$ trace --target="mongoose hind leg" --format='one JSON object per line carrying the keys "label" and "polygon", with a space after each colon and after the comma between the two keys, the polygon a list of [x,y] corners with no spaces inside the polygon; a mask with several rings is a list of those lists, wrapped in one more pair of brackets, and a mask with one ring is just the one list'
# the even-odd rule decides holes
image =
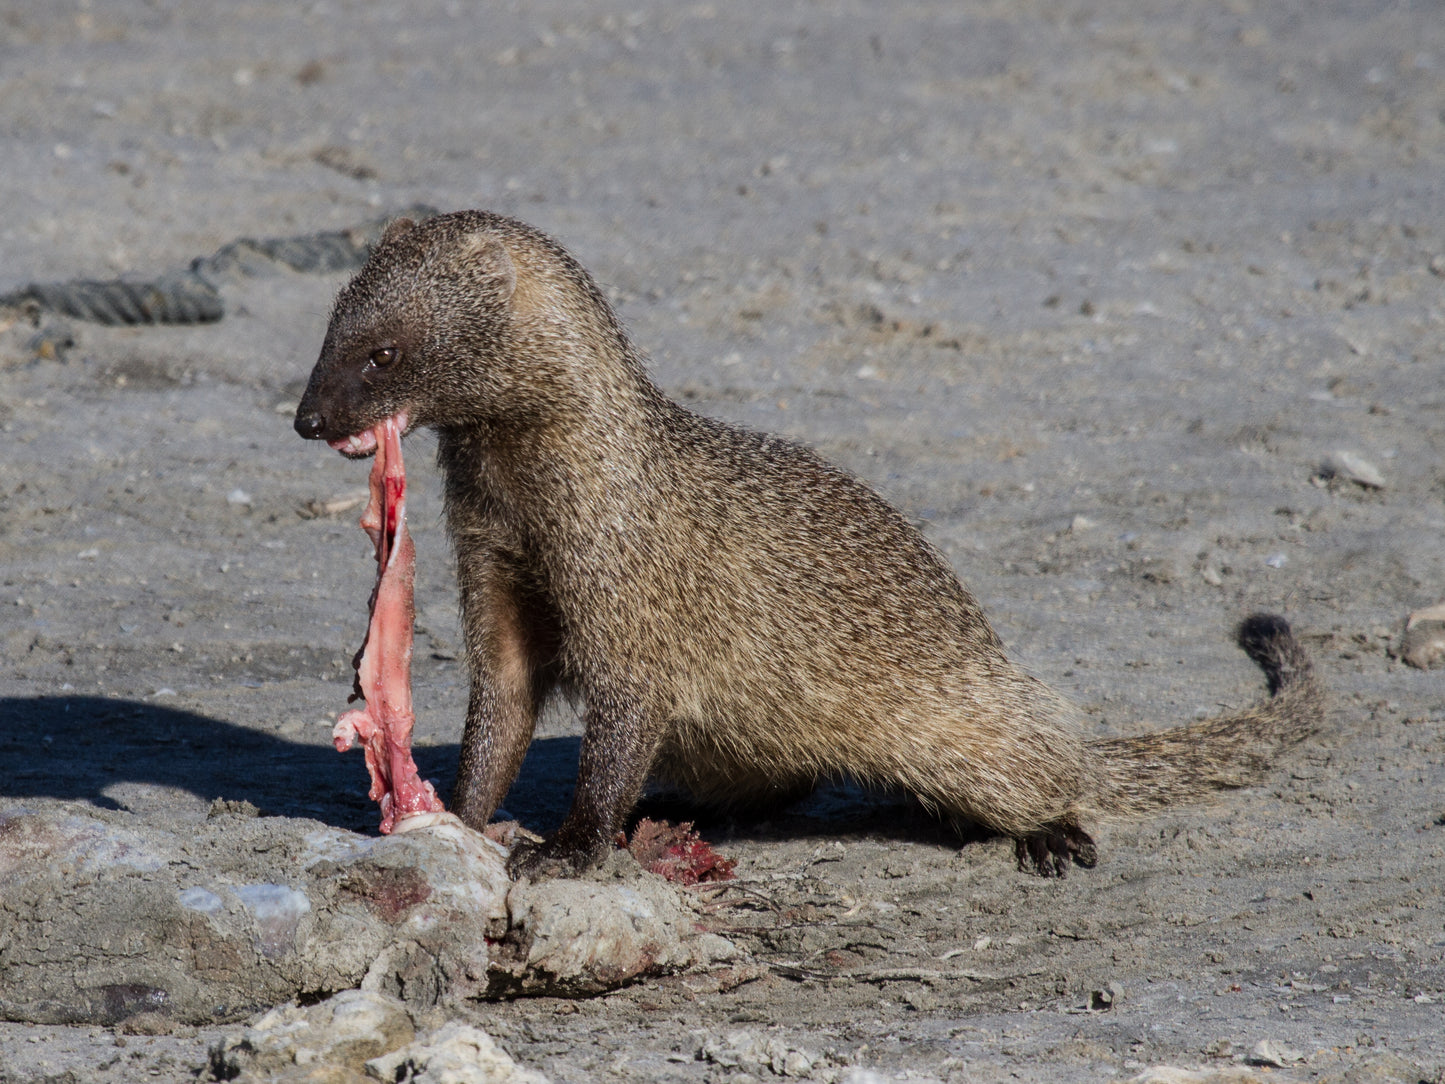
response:
{"label": "mongoose hind leg", "polygon": [[1034,872],[1044,877],[1065,877],[1068,866],[1072,863],[1085,868],[1093,868],[1097,861],[1097,847],[1091,836],[1070,816],[1026,836],[1015,839],[1015,850],[1018,869],[1023,872]]}

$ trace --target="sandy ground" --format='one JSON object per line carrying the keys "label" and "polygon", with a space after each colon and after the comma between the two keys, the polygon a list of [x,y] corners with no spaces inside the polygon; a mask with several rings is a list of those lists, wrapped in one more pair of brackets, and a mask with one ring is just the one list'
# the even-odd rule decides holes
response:
{"label": "sandy ground", "polygon": [[[1234,621],[1261,606],[1290,615],[1335,691],[1327,728],[1258,786],[1137,822],[1102,826],[1100,866],[1051,883],[1017,873],[1003,840],[953,841],[907,805],[837,790],[769,824],[707,824],[710,839],[739,860],[740,887],[718,899],[719,922],[768,966],[730,991],[682,977],[587,1001],[481,1005],[471,1013],[518,1061],[553,1078],[701,1081],[874,1069],[886,1079],[1081,1081],[1128,1077],[1154,1065],[1235,1068],[1265,1039],[1288,1050],[1269,1080],[1439,1080],[1445,1064],[1445,677],[1392,659],[1407,612],[1445,597],[1445,12],[1438,3],[1073,0],[859,3],[249,3],[12,0],[0,13],[0,294],[32,281],[166,271],[234,240],[349,227],[413,202],[506,211],[554,233],[603,281],[666,389],[698,410],[802,438],[868,480],[917,520],[981,597],[1018,658],[1082,705],[1089,730],[1105,736],[1205,715],[1259,695],[1260,678],[1230,641]],[[182,826],[218,797],[362,831],[374,824],[360,760],[331,753],[328,727],[344,703],[372,571],[355,515],[313,509],[365,486],[365,468],[294,437],[289,420],[341,278],[279,270],[224,283],[228,316],[215,326],[132,330],[18,321],[0,333],[0,713],[0,807],[73,800],[127,813],[138,831]],[[428,437],[409,442],[419,569],[418,760],[446,788],[466,694]],[[219,1029],[154,1036],[0,1023],[0,1081],[193,1079]],[[578,727],[562,712],[549,719],[508,808],[543,831],[565,811]],[[1341,451],[1374,465],[1383,489],[1320,474]]]}

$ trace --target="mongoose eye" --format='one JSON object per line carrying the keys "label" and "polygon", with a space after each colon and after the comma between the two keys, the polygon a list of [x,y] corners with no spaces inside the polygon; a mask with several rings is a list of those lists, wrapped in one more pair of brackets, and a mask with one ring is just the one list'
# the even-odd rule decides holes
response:
{"label": "mongoose eye", "polygon": [[377,349],[372,352],[369,359],[372,366],[376,368],[384,368],[396,361],[400,354],[397,348],[389,346]]}

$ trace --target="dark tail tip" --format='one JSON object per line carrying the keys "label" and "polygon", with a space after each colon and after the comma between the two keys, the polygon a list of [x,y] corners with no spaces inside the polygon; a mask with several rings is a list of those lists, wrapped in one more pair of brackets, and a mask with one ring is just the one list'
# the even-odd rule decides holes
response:
{"label": "dark tail tip", "polygon": [[1274,696],[1289,681],[1298,665],[1300,652],[1288,622],[1280,614],[1256,613],[1243,620],[1236,630],[1237,643],[1261,669],[1265,674],[1269,693]]}

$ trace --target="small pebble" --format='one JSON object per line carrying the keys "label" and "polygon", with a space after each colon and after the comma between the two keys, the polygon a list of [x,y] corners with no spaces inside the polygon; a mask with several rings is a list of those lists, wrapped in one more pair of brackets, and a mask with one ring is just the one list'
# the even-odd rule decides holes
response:
{"label": "small pebble", "polygon": [[1386,483],[1384,477],[1377,467],[1358,453],[1343,450],[1336,452],[1327,458],[1320,468],[1320,474],[1327,479],[1336,478],[1352,482],[1362,487],[1372,489],[1383,489]]}
{"label": "small pebble", "polygon": [[298,509],[303,518],[338,515],[361,506],[369,497],[369,489],[358,489],[340,493],[324,499],[311,499]]}
{"label": "small pebble", "polygon": [[1430,669],[1445,665],[1445,601],[1411,613],[1407,618],[1405,631],[1396,654],[1406,664],[1419,669]]}
{"label": "small pebble", "polygon": [[1124,987],[1116,981],[1111,981],[1102,989],[1097,989],[1091,992],[1089,1006],[1093,1011],[1107,1011],[1117,1006],[1124,999]]}
{"label": "small pebble", "polygon": [[1255,1044],[1246,1060],[1253,1065],[1276,1067],[1282,1067],[1302,1061],[1305,1057],[1302,1053],[1277,1041],[1265,1039]]}
{"label": "small pebble", "polygon": [[804,1077],[813,1069],[814,1060],[808,1053],[801,1050],[789,1050],[784,1057],[782,1066],[783,1075],[793,1077]]}
{"label": "small pebble", "polygon": [[923,989],[906,991],[902,996],[902,1001],[915,1011],[928,1012],[938,1007],[938,1002],[936,997],[929,989]]}
{"label": "small pebble", "polygon": [[67,324],[57,321],[45,323],[27,342],[27,348],[35,359],[65,362],[68,353],[77,344],[73,333]]}

